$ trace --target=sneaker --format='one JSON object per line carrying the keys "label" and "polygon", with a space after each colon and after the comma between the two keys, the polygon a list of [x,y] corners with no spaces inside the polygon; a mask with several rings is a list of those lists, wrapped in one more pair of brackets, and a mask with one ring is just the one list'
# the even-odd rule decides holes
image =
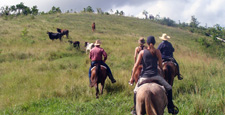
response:
{"label": "sneaker", "polygon": [[137,115],[135,110],[132,110],[131,113],[133,115]]}
{"label": "sneaker", "polygon": [[117,81],[114,79],[110,81],[113,83],[115,83]]}

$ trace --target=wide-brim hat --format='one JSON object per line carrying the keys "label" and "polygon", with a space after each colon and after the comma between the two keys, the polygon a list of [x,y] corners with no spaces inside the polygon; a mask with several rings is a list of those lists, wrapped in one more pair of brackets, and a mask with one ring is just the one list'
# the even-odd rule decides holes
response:
{"label": "wide-brim hat", "polygon": [[169,37],[165,32],[164,35],[163,33],[161,37],[158,37],[163,40],[169,40],[170,39],[170,35]]}
{"label": "wide-brim hat", "polygon": [[145,44],[145,41],[143,37],[140,37],[138,41],[139,44]]}
{"label": "wide-brim hat", "polygon": [[102,45],[101,44],[101,41],[100,40],[96,40],[95,44],[93,45],[98,46]]}

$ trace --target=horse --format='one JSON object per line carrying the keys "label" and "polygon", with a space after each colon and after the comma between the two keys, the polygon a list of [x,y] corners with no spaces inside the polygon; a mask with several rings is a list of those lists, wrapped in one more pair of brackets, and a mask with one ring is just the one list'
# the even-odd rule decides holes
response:
{"label": "horse", "polygon": [[57,32],[61,33],[62,35],[66,35],[67,39],[69,35],[69,30],[65,29],[61,29],[57,28]]}
{"label": "horse", "polygon": [[94,32],[96,27],[95,26],[95,22],[93,22],[92,27],[92,31]]}
{"label": "horse", "polygon": [[[165,89],[164,88],[164,87],[157,84],[157,81],[150,80],[150,81],[147,80],[140,83],[141,85],[138,90],[136,96],[136,109],[137,115],[141,115],[146,113],[148,115],[163,115],[165,107],[167,106],[168,102]],[[135,83],[137,84],[139,77],[140,74],[143,67],[142,65],[139,65],[138,68],[134,74]],[[164,77],[164,74],[158,66],[158,71],[160,75]],[[147,83],[144,83],[145,82]]]}
{"label": "horse", "polygon": [[173,85],[173,83],[174,79],[178,72],[177,67],[175,63],[171,61],[167,61],[163,62],[163,68],[162,69],[164,73],[164,78],[172,87]]}
{"label": "horse", "polygon": [[107,72],[106,68],[107,69],[106,67],[101,65],[98,63],[91,69],[91,82],[90,87],[91,87],[95,86],[96,92],[96,98],[99,98],[99,91],[98,84],[101,83],[101,90],[100,94],[103,94],[103,90],[105,82],[107,76]]}
{"label": "horse", "polygon": [[61,42],[61,40],[62,34],[60,33],[47,32],[47,34],[48,34],[50,39],[53,41],[55,39],[60,39]]}
{"label": "horse", "polygon": [[94,46],[94,44],[92,43],[85,42],[85,46],[83,47],[86,47],[86,53],[87,55],[89,51],[90,53],[90,51]]}
{"label": "horse", "polygon": [[146,113],[146,115],[163,115],[165,107],[167,106],[168,102],[166,94],[164,87],[161,86],[156,83],[146,83],[141,86],[140,87],[137,92],[136,97],[136,111],[137,115],[142,115]]}

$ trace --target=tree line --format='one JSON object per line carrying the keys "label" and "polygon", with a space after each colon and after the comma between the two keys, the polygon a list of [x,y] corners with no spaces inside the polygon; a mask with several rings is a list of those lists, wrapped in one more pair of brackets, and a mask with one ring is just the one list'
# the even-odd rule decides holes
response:
{"label": "tree line", "polygon": [[[163,17],[161,18],[159,14],[158,13],[155,17],[151,14],[150,14],[145,10],[144,9],[143,14],[145,17],[145,19],[148,19],[160,24],[169,26],[174,27],[179,27],[179,28],[188,30],[193,33],[199,33],[206,36],[212,36],[215,41],[217,37],[225,39],[225,28],[220,26],[219,24],[214,25],[213,27],[209,27],[205,26],[206,27],[200,26],[199,25],[200,23],[195,16],[191,16],[191,18],[190,23],[184,23],[186,22],[181,23],[180,20],[178,24],[173,20],[169,18]],[[3,16],[25,15],[38,15],[47,14],[62,13],[60,7],[57,7],[53,6],[50,11],[46,12],[39,12],[39,9],[35,6],[31,7],[31,8],[23,4],[25,3],[22,2],[20,3],[15,5],[9,6],[1,7],[0,11],[0,15]],[[117,10],[114,12],[111,8],[110,12],[105,12],[100,8],[96,8],[97,15],[98,14],[103,14],[108,15],[112,14],[120,16],[124,16],[126,14],[122,11]],[[88,6],[81,11],[81,13],[93,13],[95,12],[93,8],[90,6]],[[70,12],[76,13],[76,11],[73,12],[72,8],[71,10],[67,10],[66,13],[72,13]]]}

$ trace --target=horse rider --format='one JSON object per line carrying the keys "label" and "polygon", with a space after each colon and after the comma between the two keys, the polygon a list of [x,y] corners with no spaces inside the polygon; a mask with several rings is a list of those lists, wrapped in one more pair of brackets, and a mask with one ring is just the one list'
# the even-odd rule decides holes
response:
{"label": "horse rider", "polygon": [[141,50],[147,49],[148,48],[144,45],[145,43],[145,41],[143,37],[140,37],[138,41],[139,45],[139,46],[135,48],[135,52],[134,57],[135,62],[136,62],[138,54],[139,54]]}
{"label": "horse rider", "polygon": [[148,48],[141,51],[138,56],[137,60],[133,68],[132,76],[131,77],[129,82],[131,83],[129,84],[133,84],[134,80],[134,74],[136,71],[138,67],[138,66],[141,62],[143,59],[143,68],[139,78],[138,82],[135,87],[134,92],[134,107],[133,114],[136,114],[136,93],[139,87],[139,83],[140,84],[144,81],[148,80],[152,80],[157,81],[158,84],[164,86],[166,90],[168,102],[167,108],[169,113],[176,114],[179,112],[178,108],[175,106],[172,100],[172,86],[168,84],[164,78],[158,74],[158,68],[157,70],[158,63],[160,68],[162,71],[162,61],[161,54],[159,50],[154,48],[155,40],[154,36],[150,36],[147,38],[147,42]]}
{"label": "horse rider", "polygon": [[175,63],[177,65],[178,75],[178,80],[182,80],[184,78],[182,78],[179,70],[179,66],[177,62],[173,56],[174,49],[172,45],[168,40],[170,39],[170,35],[169,37],[165,32],[163,35],[162,33],[162,37],[158,37],[163,40],[159,45],[157,49],[159,49],[162,55],[163,62],[167,61],[171,61]]}
{"label": "horse rider", "polygon": [[[95,47],[91,49],[89,56],[89,57],[91,60],[91,67],[89,69],[89,80],[91,84],[90,77],[91,79],[91,68],[95,66],[96,63],[99,63],[107,68],[107,74],[112,83],[115,83],[116,81],[113,77],[113,76],[110,69],[106,63],[105,62],[107,59],[107,54],[104,50],[104,49],[100,47],[101,43],[101,42],[100,40],[96,40],[95,45],[94,43]],[[104,56],[104,60],[102,60],[102,56]]]}

